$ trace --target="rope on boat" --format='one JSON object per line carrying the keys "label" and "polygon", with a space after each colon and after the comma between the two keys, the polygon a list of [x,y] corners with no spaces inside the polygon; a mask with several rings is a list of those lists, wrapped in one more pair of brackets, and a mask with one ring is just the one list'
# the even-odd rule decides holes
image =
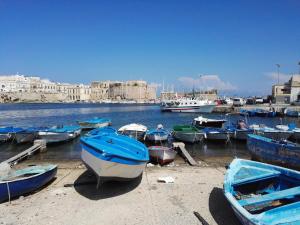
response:
{"label": "rope on boat", "polygon": [[11,197],[10,190],[8,182],[6,182],[8,195],[9,203],[11,203]]}

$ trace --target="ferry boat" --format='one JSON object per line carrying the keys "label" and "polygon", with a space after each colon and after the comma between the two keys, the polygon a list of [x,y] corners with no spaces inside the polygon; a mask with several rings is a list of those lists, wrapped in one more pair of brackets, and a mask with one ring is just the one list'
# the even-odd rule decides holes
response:
{"label": "ferry boat", "polygon": [[211,113],[215,107],[216,105],[211,101],[192,98],[181,98],[179,99],[163,101],[161,104],[161,111],[166,112],[189,112],[196,113],[194,112],[205,113]]}

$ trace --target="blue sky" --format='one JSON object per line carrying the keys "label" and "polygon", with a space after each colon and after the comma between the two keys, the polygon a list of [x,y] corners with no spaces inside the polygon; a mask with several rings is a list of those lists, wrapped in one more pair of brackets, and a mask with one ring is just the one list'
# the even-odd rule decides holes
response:
{"label": "blue sky", "polygon": [[289,74],[298,72],[300,57],[300,0],[202,1],[151,0],[147,1],[139,0],[84,1],[38,0],[0,0],[0,74],[10,74],[18,72],[23,74],[43,76],[55,81],[88,83],[94,80],[114,80],[144,79],[150,82],[172,84],[179,90],[187,90],[193,85],[203,89],[211,87],[219,87],[223,92],[249,94],[266,94],[271,92],[271,84],[275,82],[276,63],[281,64],[281,78],[287,78]]}

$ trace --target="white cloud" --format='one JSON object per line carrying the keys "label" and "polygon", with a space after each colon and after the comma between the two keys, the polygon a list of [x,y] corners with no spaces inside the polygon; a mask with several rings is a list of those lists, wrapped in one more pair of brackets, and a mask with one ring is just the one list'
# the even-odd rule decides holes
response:
{"label": "white cloud", "polygon": [[221,78],[217,75],[202,75],[197,78],[190,77],[186,76],[182,77],[179,77],[178,80],[185,88],[193,88],[193,87],[197,89],[206,90],[216,89],[220,91],[232,91],[237,90],[237,87],[231,84],[230,82],[221,80]]}
{"label": "white cloud", "polygon": [[[278,81],[278,73],[276,72],[267,72],[269,73],[265,73],[265,76],[270,79],[271,82],[273,83],[277,83]],[[285,74],[283,73],[279,73],[279,82],[280,84],[283,83],[287,82],[291,77],[292,75]]]}

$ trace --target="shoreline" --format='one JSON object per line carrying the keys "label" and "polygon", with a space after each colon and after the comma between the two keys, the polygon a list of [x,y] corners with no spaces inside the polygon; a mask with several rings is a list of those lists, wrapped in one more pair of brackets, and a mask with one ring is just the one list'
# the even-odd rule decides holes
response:
{"label": "shoreline", "polygon": [[[71,162],[61,162],[58,169],[57,178],[47,186],[36,193],[8,202],[0,204],[0,220],[5,224],[40,224],[40,221],[44,221],[48,224],[70,224],[74,225],[119,224],[163,224],[167,225],[182,224],[196,225],[200,223],[192,212],[197,211],[210,225],[215,224],[239,224],[232,210],[223,195],[222,186],[226,168],[201,165],[200,167],[192,167],[188,165],[177,165],[169,167],[148,166],[140,179],[135,179],[128,182],[106,182],[97,191],[95,177],[87,171],[80,161],[76,160]],[[174,183],[169,184],[157,182],[158,177],[165,177],[170,176],[175,179]]]}

